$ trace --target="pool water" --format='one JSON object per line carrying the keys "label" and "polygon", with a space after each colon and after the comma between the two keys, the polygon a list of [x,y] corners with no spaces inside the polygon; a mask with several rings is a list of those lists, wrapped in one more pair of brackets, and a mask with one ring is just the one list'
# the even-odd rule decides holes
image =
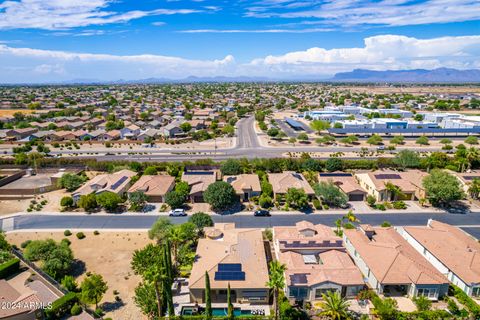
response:
{"label": "pool water", "polygon": [[[212,308],[212,315],[215,316],[226,316],[228,311],[227,308]],[[237,308],[235,309],[234,310],[234,315],[236,316],[247,315],[251,315],[251,311],[249,310],[242,310]]]}

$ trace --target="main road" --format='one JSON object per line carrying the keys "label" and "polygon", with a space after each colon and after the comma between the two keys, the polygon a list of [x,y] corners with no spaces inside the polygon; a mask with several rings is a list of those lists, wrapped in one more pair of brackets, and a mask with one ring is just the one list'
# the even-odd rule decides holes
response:
{"label": "main road", "polygon": [[[6,231],[25,230],[49,230],[82,229],[139,230],[149,229],[159,216],[152,214],[74,214],[36,214],[28,213],[11,217],[0,219],[0,227]],[[455,214],[447,213],[387,213],[385,214],[356,214],[361,222],[373,225],[379,225],[385,221],[389,221],[392,225],[405,226],[426,225],[428,219],[434,219],[460,227],[480,239],[480,213]],[[248,214],[218,215],[212,215],[214,222],[234,222],[237,227],[244,228],[250,227],[261,228],[270,228],[274,226],[284,226],[293,225],[300,220],[306,220],[316,224],[320,223],[333,227],[336,220],[343,216],[339,214],[324,213],[316,214],[298,214],[279,212],[269,217],[254,217]],[[170,217],[171,222],[177,224],[187,221],[188,217]]]}
{"label": "main road", "polygon": [[[357,152],[361,150],[361,147],[355,146],[349,147],[333,146],[315,147],[298,144],[293,147],[268,147],[261,145],[254,127],[255,121],[254,117],[252,116],[239,120],[236,125],[236,138],[234,146],[227,148],[223,148],[214,150],[210,149],[185,149],[151,148],[148,152],[142,151],[141,154],[131,154],[136,150],[128,149],[110,149],[102,154],[97,154],[93,155],[91,150],[51,150],[50,155],[75,155],[75,158],[81,158],[85,159],[92,158],[102,161],[120,160],[141,161],[177,161],[203,159],[207,159],[224,160],[230,158],[275,158],[282,157],[289,152],[323,152],[327,153],[340,152]],[[432,148],[428,151],[439,151],[442,149],[436,148]],[[408,147],[397,147],[397,151],[404,149],[408,149]],[[377,147],[370,147],[369,150],[375,151]]]}

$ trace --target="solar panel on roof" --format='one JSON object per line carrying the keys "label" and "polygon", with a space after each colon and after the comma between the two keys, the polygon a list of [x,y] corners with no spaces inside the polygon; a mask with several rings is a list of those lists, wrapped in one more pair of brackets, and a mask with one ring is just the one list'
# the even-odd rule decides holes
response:
{"label": "solar panel on roof", "polygon": [[236,271],[241,272],[242,270],[242,265],[237,263],[223,263],[218,265],[218,271],[221,272],[231,271],[234,272]]}
{"label": "solar panel on roof", "polygon": [[245,272],[240,271],[222,271],[224,272],[216,271],[215,274],[214,279],[217,281],[244,281],[245,279]]}
{"label": "solar panel on roof", "polygon": [[401,179],[401,176],[397,174],[376,174],[378,175],[374,175],[376,179],[382,180],[385,179]]}
{"label": "solar panel on roof", "polygon": [[307,275],[305,274],[294,274],[290,275],[291,284],[303,284],[308,283],[307,279]]}
{"label": "solar panel on roof", "polygon": [[353,176],[349,173],[345,173],[341,172],[336,173],[334,172],[332,173],[320,173],[320,177],[348,177]]}
{"label": "solar panel on roof", "polygon": [[120,185],[128,179],[128,177],[126,176],[122,176],[118,181],[114,183],[111,187],[112,190],[116,190]]}

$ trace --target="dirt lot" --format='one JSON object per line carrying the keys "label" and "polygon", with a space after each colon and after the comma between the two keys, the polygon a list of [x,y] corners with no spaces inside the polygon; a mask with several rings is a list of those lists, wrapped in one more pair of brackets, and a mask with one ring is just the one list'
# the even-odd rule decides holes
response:
{"label": "dirt lot", "polygon": [[[108,310],[106,317],[125,320],[134,319],[144,319],[138,309],[133,302],[134,290],[140,280],[139,276],[134,275],[130,267],[131,257],[135,249],[140,249],[150,242],[146,232],[111,232],[101,231],[100,235],[94,235],[93,232],[86,232],[86,238],[79,240],[73,235],[68,237],[71,242],[71,246],[75,258],[83,262],[85,267],[81,275],[76,278],[79,284],[85,276],[86,271],[101,274],[108,284],[109,288],[102,302],[106,311]],[[51,238],[59,241],[65,237],[62,232],[19,232],[17,233],[9,233],[7,236],[8,241],[18,246],[26,240],[43,239]],[[118,291],[123,303],[121,304],[115,302],[113,291]]]}
{"label": "dirt lot", "polygon": [[0,116],[12,116],[16,113],[19,112],[25,114],[30,114],[34,112],[35,112],[35,110],[25,109],[0,109]]}
{"label": "dirt lot", "polygon": [[60,201],[63,196],[71,195],[63,189],[38,195],[33,198],[26,198],[18,200],[0,200],[0,216],[3,215],[26,211],[30,204],[34,198],[39,204],[43,200],[47,200],[47,204],[39,211],[34,211],[31,213],[38,212],[57,212],[61,209],[60,205]]}

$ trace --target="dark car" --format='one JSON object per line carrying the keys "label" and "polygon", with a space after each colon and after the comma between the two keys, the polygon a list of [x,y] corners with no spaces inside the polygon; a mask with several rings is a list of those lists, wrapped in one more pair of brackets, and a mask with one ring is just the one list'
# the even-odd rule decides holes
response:
{"label": "dark car", "polygon": [[267,210],[258,210],[254,212],[254,216],[263,217],[268,217],[270,216],[270,212]]}

